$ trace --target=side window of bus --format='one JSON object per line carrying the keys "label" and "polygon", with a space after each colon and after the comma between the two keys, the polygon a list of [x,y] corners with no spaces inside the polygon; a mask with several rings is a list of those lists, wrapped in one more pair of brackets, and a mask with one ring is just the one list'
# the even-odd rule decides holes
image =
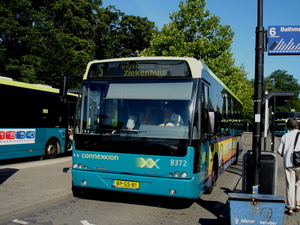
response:
{"label": "side window of bus", "polygon": [[228,97],[229,97],[228,93],[226,89],[224,89],[221,91],[222,97],[222,103],[221,120],[221,135],[223,136],[227,136],[228,134],[229,129],[228,116]]}
{"label": "side window of bus", "polygon": [[194,134],[193,134],[195,139],[198,139],[201,135],[201,120],[202,122],[201,115],[201,109],[202,101],[201,103],[202,95],[202,87],[200,84],[198,87],[197,96],[195,112],[194,114],[194,118],[191,118],[194,126]]}
{"label": "side window of bus", "polygon": [[96,129],[98,123],[99,125],[100,119],[99,120],[100,115],[100,107],[101,91],[99,86],[97,85],[91,85],[89,89],[89,98],[88,102],[89,108],[89,119],[90,117],[89,125],[89,129],[93,130],[94,132]]}
{"label": "side window of bus", "polygon": [[208,114],[208,86],[203,83],[202,85],[201,98],[201,131],[202,135],[206,133],[208,133]]}

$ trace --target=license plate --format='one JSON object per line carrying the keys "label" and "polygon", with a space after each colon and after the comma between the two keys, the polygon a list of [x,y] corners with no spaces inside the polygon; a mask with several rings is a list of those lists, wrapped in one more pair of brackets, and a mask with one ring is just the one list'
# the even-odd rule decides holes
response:
{"label": "license plate", "polygon": [[140,184],[139,182],[131,181],[118,180],[114,180],[113,183],[113,187],[119,188],[132,189],[138,190],[140,188]]}

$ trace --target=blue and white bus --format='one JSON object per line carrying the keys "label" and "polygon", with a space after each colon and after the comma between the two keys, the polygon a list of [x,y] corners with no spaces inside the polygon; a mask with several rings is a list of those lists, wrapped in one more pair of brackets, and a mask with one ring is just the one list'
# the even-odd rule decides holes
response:
{"label": "blue and white bus", "polygon": [[205,192],[210,193],[219,176],[233,163],[237,161],[238,154],[242,149],[243,126],[242,121],[242,104],[238,99],[203,62],[192,58],[180,57],[137,57],[103,60],[96,60],[88,63],[79,95],[75,116],[74,139],[75,148],[72,153],[73,166],[72,170],[73,192],[76,197],[88,189],[105,190],[191,199],[196,199]]}
{"label": "blue and white bus", "polygon": [[[68,134],[68,127],[66,115],[60,102],[59,90],[48,86],[14,81],[10,78],[0,77],[0,109],[1,113],[0,132],[0,160],[12,159],[25,157],[42,156],[46,158],[54,158],[57,154],[67,152],[72,146],[67,144]],[[68,94],[67,98],[70,115],[75,111],[77,96],[76,94]]]}

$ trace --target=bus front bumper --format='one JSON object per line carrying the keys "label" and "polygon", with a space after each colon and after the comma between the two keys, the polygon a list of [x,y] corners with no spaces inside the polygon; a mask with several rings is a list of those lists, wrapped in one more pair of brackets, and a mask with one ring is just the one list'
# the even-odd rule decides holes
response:
{"label": "bus front bumper", "polygon": [[166,196],[180,198],[197,199],[203,192],[200,187],[200,179],[198,174],[190,179],[174,178],[151,177],[147,176],[140,176],[124,174],[117,174],[87,171],[72,169],[73,186],[76,188],[84,188],[104,190],[115,191],[127,192],[141,194],[151,195]]}

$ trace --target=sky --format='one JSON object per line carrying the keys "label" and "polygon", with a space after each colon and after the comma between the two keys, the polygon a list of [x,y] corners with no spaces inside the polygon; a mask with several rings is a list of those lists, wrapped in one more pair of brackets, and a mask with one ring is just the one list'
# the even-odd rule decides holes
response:
{"label": "sky", "polygon": [[[220,17],[220,24],[225,26],[229,25],[235,34],[233,39],[233,43],[231,47],[231,52],[235,61],[235,66],[240,66],[244,64],[248,79],[255,79],[255,31],[258,24],[257,18],[258,4],[258,0],[207,0],[206,10],[209,10],[211,14],[214,14]],[[147,17],[150,21],[155,22],[155,26],[160,30],[165,24],[170,22],[169,14],[179,10],[179,2],[182,0],[103,0],[103,8],[112,5],[127,15],[131,15],[143,17]],[[269,26],[300,26],[300,18],[299,14],[300,4],[300,0],[263,0],[263,26],[266,31]],[[266,77],[276,70],[286,70],[288,74],[292,75],[300,84],[300,55],[269,55],[265,51],[264,58],[264,77]]]}

